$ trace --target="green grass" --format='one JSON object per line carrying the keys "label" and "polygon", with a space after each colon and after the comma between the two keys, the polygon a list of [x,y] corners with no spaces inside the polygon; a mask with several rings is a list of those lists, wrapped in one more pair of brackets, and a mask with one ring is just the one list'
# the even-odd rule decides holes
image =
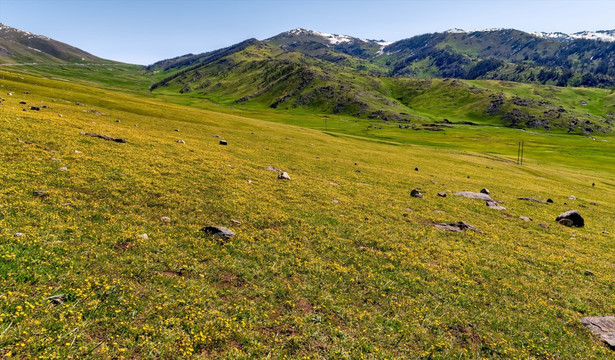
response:
{"label": "green grass", "polygon": [[[107,89],[3,71],[0,92],[6,100],[0,107],[0,259],[0,356],[22,358],[345,358],[497,358],[608,359],[613,354],[578,323],[582,316],[613,314],[613,240],[615,191],[612,137],[586,137],[485,126],[455,126],[442,132],[404,129],[378,122],[344,116],[322,116],[297,109],[286,112],[261,109],[235,109],[169,93],[156,98]],[[486,186],[508,211],[492,211],[481,202],[454,196],[450,192],[465,190],[478,191]],[[554,222],[555,216],[574,207],[586,218],[586,228],[566,228]],[[436,230],[431,222],[468,221],[483,232],[452,233]],[[229,227],[238,235],[225,244],[198,231],[210,224]],[[127,138],[126,145],[81,135],[80,130]],[[525,166],[515,166],[517,141],[526,141]],[[291,181],[278,180],[276,173],[264,169],[270,164],[290,173]],[[516,200],[522,196],[555,200],[550,206]],[[23,111],[19,101],[50,107],[35,111]],[[64,293],[64,303],[56,306],[46,298]],[[410,190],[420,186],[424,199],[410,198]],[[49,196],[43,199],[32,196],[34,190],[45,190]],[[216,134],[230,142],[220,147]],[[440,191],[450,191],[445,199],[435,195]],[[171,224],[161,222],[161,216],[171,217]],[[528,216],[534,221],[525,223],[518,216]],[[85,112],[94,109],[110,116]]]}

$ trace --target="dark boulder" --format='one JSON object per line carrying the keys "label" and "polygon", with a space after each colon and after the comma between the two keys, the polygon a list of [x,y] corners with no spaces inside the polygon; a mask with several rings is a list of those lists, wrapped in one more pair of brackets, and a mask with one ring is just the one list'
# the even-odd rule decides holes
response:
{"label": "dark boulder", "polygon": [[219,226],[206,226],[200,230],[210,235],[223,239],[229,239],[235,236],[236,234],[228,228]]}
{"label": "dark boulder", "polygon": [[584,220],[577,210],[570,210],[559,215],[555,220],[556,221],[563,225],[571,227],[584,227]]}

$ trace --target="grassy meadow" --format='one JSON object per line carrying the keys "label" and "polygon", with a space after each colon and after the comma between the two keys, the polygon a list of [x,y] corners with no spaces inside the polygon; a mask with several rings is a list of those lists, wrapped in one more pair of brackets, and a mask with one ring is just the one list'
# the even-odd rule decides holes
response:
{"label": "grassy meadow", "polygon": [[[408,130],[385,124],[342,117],[309,114],[225,109],[210,103],[189,107],[172,100],[172,95],[138,95],[138,76],[118,87],[61,81],[0,68],[0,179],[0,358],[35,359],[208,359],[282,358],[419,359],[610,359],[614,354],[579,323],[581,317],[615,314],[614,288],[615,170],[613,137],[570,135],[486,126],[455,125],[440,132]],[[487,188],[507,211],[489,209],[483,201],[454,196],[453,192]],[[567,228],[553,221],[558,214],[576,208],[586,220],[585,228]],[[206,225],[226,226],[238,235],[223,242],[200,231]],[[432,227],[433,223],[466,221],[481,231],[449,232]],[[526,143],[524,166],[515,165],[518,140]],[[80,134],[95,133],[126,139],[125,145]],[[553,204],[519,201],[517,197],[552,198]],[[279,180],[270,165],[288,172],[291,180]],[[423,199],[412,198],[409,191],[420,186]],[[135,91],[117,91],[122,87],[134,87]]]}

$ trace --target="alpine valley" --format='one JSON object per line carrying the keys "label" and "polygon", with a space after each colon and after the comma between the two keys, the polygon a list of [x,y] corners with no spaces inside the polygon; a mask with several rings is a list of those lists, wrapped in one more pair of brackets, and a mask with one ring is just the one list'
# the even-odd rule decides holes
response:
{"label": "alpine valley", "polygon": [[563,33],[528,33],[512,29],[454,30],[389,41],[295,29],[262,40],[252,39],[215,51],[183,55],[145,66],[104,59],[62,42],[0,24],[0,359],[612,359],[615,274],[615,160],[615,31]]}

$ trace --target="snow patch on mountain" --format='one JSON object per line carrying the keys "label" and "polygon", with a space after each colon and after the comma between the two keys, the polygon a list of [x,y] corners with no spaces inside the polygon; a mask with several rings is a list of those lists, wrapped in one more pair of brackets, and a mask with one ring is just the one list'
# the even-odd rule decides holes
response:
{"label": "snow patch on mountain", "polygon": [[368,40],[356,38],[346,35],[341,35],[329,33],[325,33],[316,31],[303,29],[302,28],[298,28],[288,32],[293,35],[300,35],[304,34],[322,37],[322,38],[326,39],[329,43],[333,45],[337,45],[341,43],[349,43],[358,40],[364,42],[368,42]]}
{"label": "snow patch on mountain", "polygon": [[593,40],[597,41],[610,42],[615,42],[615,30],[602,30],[598,31],[584,31],[571,34],[567,34],[559,32],[535,32],[529,33],[537,37],[561,41],[570,41],[580,39]]}

